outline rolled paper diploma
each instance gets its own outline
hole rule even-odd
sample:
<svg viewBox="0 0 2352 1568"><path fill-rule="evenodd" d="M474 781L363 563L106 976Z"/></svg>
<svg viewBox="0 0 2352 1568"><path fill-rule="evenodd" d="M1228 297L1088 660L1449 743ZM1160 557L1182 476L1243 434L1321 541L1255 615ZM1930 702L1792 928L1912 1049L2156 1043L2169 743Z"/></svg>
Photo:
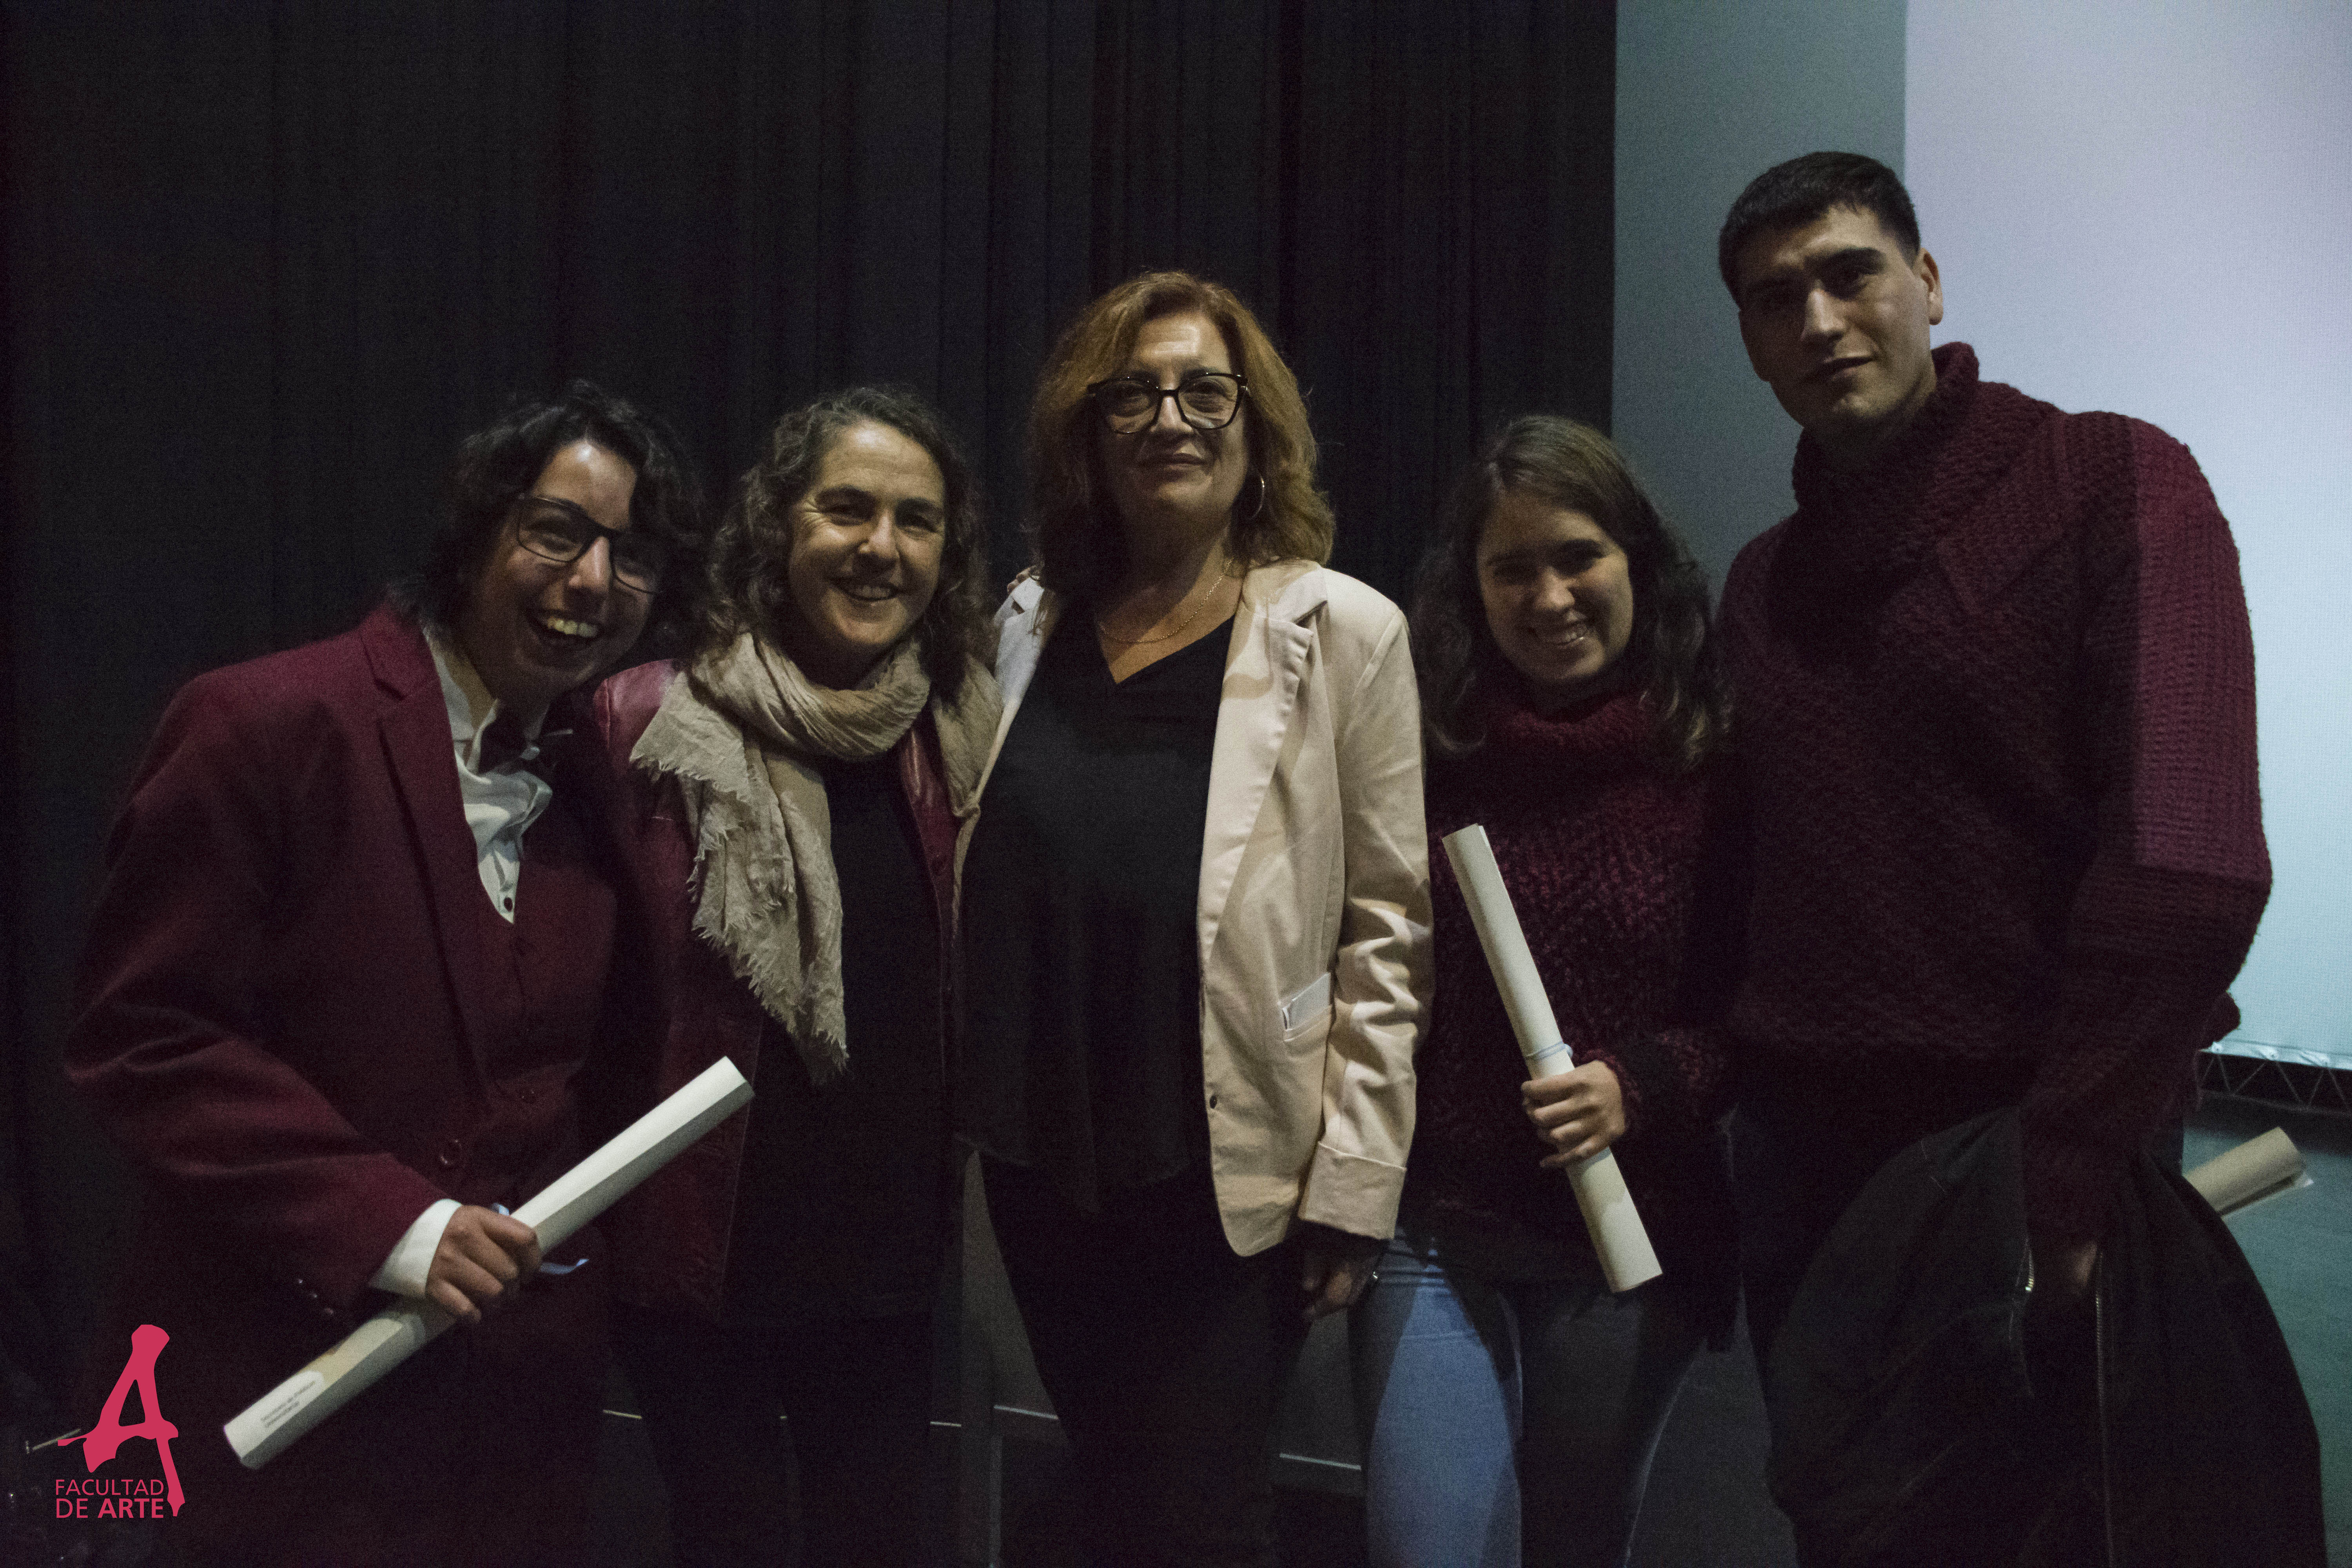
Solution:
<svg viewBox="0 0 2352 1568"><path fill-rule="evenodd" d="M2224 1218L2267 1199L2311 1184L2303 1156L2282 1129L2274 1129L2221 1153L2185 1173L2187 1180L2210 1204Z"/></svg>
<svg viewBox="0 0 2352 1568"><path fill-rule="evenodd" d="M1560 1033L1483 826L1473 825L1448 835L1441 841L1465 894L1477 938L1496 982L1532 1079L1570 1070L1575 1061ZM1566 1169L1611 1291L1623 1292L1661 1275L1662 1270L1612 1151L1604 1150Z"/></svg>
<svg viewBox="0 0 2352 1568"><path fill-rule="evenodd" d="M542 1251L551 1250L751 1099L751 1089L731 1061L722 1058L513 1212L514 1217L534 1227ZM223 1432L246 1468L258 1468L446 1330L456 1320L427 1300L404 1300L380 1312L228 1422Z"/></svg>

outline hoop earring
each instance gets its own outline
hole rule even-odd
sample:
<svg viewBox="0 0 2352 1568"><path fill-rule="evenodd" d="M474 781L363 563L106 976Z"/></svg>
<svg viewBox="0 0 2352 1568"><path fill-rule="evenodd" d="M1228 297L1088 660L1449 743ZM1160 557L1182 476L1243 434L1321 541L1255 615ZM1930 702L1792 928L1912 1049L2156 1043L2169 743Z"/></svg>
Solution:
<svg viewBox="0 0 2352 1568"><path fill-rule="evenodd" d="M1246 522L1256 521L1265 510L1269 491L1268 482L1263 474L1253 471L1259 486L1259 493L1255 506L1251 513L1242 521Z"/></svg>

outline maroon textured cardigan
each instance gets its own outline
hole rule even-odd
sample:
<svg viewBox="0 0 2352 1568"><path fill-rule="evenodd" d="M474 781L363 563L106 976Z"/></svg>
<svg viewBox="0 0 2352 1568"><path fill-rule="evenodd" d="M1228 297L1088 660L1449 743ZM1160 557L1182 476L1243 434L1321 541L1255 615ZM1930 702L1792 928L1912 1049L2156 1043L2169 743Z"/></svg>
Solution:
<svg viewBox="0 0 2352 1568"><path fill-rule="evenodd" d="M1717 1287L1727 1322L1732 1260L1728 1201L1715 1124L1724 1108L1727 1057L1719 1033L1693 1025L1710 1006L1706 984L1727 971L1702 857L1714 793L1706 775L1668 773L1648 747L1649 718L1639 693L1622 692L1551 717L1532 712L1509 683L1487 701L1487 741L1468 757L1432 760L1426 777L1431 841L1471 823L1485 826L1565 1039L1580 1059L1601 1059L1619 1078L1630 1122L1619 1160L1670 1281ZM1435 975L1432 1016L1416 1053L1417 1117L1404 1201L1414 1221L1456 1237L1542 1237L1589 1253L1590 1242L1564 1177L1538 1165L1547 1152L1521 1108L1525 1065L1445 855L1431 855Z"/></svg>
<svg viewBox="0 0 2352 1568"><path fill-rule="evenodd" d="M1744 549L1727 581L1721 621L1738 703L1738 747L1753 810L1754 887L1748 966L1730 1018L1744 1072L1822 1098L1857 1117L1921 1114L1954 1087L1996 1085L2022 1109L2030 1220L2060 1244L2097 1236L2124 1159L2189 1093L2192 1054L2235 1018L2226 996L2268 894L2256 776L2252 647L2233 542L2189 451L2152 426L2109 414L2068 415L1979 376L1969 347L1937 349L1938 389L1895 448L1862 474L1836 474L1809 438L1801 442L1794 473L1799 511Z"/></svg>

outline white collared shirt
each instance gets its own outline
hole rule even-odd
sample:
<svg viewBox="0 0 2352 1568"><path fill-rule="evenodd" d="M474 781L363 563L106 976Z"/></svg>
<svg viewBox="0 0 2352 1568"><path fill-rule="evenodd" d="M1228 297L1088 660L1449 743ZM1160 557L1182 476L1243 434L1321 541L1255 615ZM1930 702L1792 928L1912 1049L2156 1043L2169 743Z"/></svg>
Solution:
<svg viewBox="0 0 2352 1568"><path fill-rule="evenodd" d="M446 705L464 812L477 847L478 874L493 907L509 924L513 921L523 836L552 800L552 785L519 764L537 755L541 719L526 726L527 748L515 763L487 772L479 771L481 736L499 714L499 705L461 650L438 629L427 627L425 636L439 676Z"/></svg>

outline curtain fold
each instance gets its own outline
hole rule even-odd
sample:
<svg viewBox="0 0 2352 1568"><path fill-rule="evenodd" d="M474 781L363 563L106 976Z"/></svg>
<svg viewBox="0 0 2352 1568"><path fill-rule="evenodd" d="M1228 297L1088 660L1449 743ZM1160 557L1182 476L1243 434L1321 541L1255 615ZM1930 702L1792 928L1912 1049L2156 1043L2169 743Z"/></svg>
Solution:
<svg viewBox="0 0 2352 1568"><path fill-rule="evenodd" d="M1056 330L1091 295L1145 267L1187 266L1232 285L1258 310L1307 385L1340 526L1336 563L1402 598L1439 493L1487 425L1523 409L1608 419L1614 14L1612 5L1472 0L1446 6L1266 0L815 0L648 6L633 0L313 0L142 7L53 0L5 8L8 687L5 698L9 1062L0 1172L28 1221L30 1269L58 1325L89 1315L118 1244L127 1184L58 1082L68 976L107 826L163 701L197 670L338 631L419 556L453 442L509 401L585 374L669 417L721 496L783 407L854 379L903 382L940 402L987 476L995 568L1022 563L1023 425L1033 380Z"/></svg>

